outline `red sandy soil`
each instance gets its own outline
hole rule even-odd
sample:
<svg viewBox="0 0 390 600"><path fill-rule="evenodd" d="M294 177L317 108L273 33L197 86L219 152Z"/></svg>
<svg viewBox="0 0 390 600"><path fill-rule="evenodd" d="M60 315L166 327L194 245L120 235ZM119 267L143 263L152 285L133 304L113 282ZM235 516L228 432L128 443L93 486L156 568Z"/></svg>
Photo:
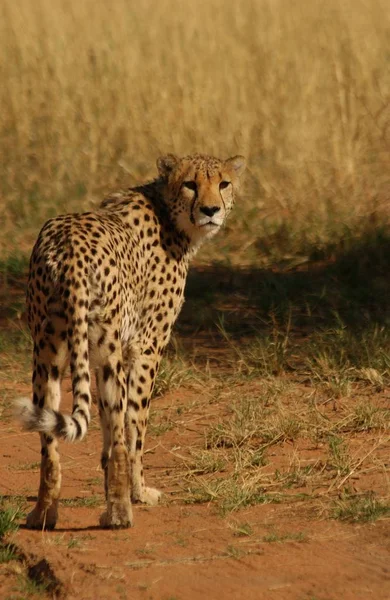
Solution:
<svg viewBox="0 0 390 600"><path fill-rule="evenodd" d="M142 599L153 600L220 600L224 599L269 600L388 600L390 596L390 522L382 519L373 524L348 524L332 520L302 503L254 506L221 517L213 504L187 504L184 478L180 481L181 456L185 456L190 446L202 448L203 431L209 417L203 404L203 416L192 413L185 427L176 427L158 436L149 435L146 460L148 483L164 491L164 499L161 506L153 507L134 506L135 527L128 530L107 531L98 528L99 516L104 509L103 478L99 465L100 437L96 416L85 441L75 445L61 444L63 475L62 504L56 530L52 532L30 531L22 527L11 537L30 565L45 558L59 583L48 592L30 595L21 588L22 563L14 561L0 565L0 599L5 600L40 597L66 598L70 600ZM4 496L22 495L31 509L38 489L40 451L38 435L20 432L20 426L11 419L7 408L0 427L0 470L1 492ZM155 408L190 405L198 397L194 391L179 390L155 401ZM237 536L237 526L243 523L251 525L251 535ZM266 541L268 535L276 532L282 541ZM63 406L69 411L70 396L67 392ZM93 498L92 506L76 506ZM65 499L73 499L73 505L66 505ZM214 403L210 411L219 410Z"/></svg>

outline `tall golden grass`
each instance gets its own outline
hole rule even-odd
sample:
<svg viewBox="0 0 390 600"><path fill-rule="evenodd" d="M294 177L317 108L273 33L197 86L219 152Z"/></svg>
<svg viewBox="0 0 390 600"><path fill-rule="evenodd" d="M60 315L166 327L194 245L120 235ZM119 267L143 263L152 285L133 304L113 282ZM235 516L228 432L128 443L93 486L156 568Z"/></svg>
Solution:
<svg viewBox="0 0 390 600"><path fill-rule="evenodd" d="M223 257L224 244L233 249L232 260L245 263L258 238L273 234L281 223L294 232L305 231L306 241L324 243L367 219L385 219L390 191L390 5L387 0L158 0L2 0L0 7L0 222L0 252L6 255L17 248L28 249L44 219L63 210L86 209L105 192L155 176L154 161L159 154L169 152L184 154L199 151L225 157L239 152L247 156L249 165L244 196L219 250Z"/></svg>

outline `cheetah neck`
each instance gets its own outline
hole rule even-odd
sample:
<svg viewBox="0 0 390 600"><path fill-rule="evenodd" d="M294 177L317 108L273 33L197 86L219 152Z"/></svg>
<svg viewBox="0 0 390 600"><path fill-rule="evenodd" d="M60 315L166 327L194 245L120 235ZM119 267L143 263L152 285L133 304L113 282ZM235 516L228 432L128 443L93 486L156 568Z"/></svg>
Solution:
<svg viewBox="0 0 390 600"><path fill-rule="evenodd" d="M163 178L159 178L131 190L140 194L152 203L155 213L163 227L164 237L172 239L172 251L180 261L188 265L189 261L194 257L201 246L205 238L200 236L196 236L191 238L185 231L181 231L177 226L171 212L169 204L166 199L166 180ZM162 241L164 245L164 238Z"/></svg>
<svg viewBox="0 0 390 600"><path fill-rule="evenodd" d="M142 238L148 233L149 227L139 217L138 213L143 206L152 211L160 227L160 244L163 250L178 262L183 264L187 268L190 261L195 255L205 240L213 234L205 235L202 231L192 230L188 233L177 226L177 220L172 213L170 204L166 199L166 181L160 178L140 186L131 188L126 192L116 193L106 198L100 208L107 209L112 213L116 212L121 220L130 222L133 231L138 231L138 235Z"/></svg>

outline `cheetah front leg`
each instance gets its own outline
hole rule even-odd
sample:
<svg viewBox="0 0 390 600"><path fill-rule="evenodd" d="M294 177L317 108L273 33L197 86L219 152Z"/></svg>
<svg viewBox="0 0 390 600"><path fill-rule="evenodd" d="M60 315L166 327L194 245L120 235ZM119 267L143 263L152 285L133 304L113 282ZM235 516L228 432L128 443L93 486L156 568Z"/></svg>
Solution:
<svg viewBox="0 0 390 600"><path fill-rule="evenodd" d="M144 355L133 362L128 379L128 406L126 418L126 435L130 458L131 496L132 502L140 502L155 506L160 501L161 492L154 488L146 487L143 468L143 453L149 410L150 402L160 358Z"/></svg>

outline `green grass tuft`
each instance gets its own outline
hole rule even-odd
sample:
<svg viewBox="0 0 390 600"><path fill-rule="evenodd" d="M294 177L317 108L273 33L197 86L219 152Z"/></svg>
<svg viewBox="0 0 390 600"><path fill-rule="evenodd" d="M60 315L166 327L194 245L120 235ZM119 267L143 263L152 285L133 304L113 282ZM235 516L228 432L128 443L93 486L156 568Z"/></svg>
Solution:
<svg viewBox="0 0 390 600"><path fill-rule="evenodd" d="M23 511L20 506L12 507L7 507L1 504L0 511L0 541L6 536L17 531L19 526L18 522L24 515Z"/></svg>
<svg viewBox="0 0 390 600"><path fill-rule="evenodd" d="M93 495L88 497L82 498L63 498L59 501L62 505L70 507L96 507L100 506L104 502L103 498L97 495Z"/></svg>
<svg viewBox="0 0 390 600"><path fill-rule="evenodd" d="M376 520L390 516L390 504L388 501L377 499L373 493L362 496L352 495L347 495L339 500L335 501L331 510L331 514L332 518L355 523L363 523L376 521Z"/></svg>

